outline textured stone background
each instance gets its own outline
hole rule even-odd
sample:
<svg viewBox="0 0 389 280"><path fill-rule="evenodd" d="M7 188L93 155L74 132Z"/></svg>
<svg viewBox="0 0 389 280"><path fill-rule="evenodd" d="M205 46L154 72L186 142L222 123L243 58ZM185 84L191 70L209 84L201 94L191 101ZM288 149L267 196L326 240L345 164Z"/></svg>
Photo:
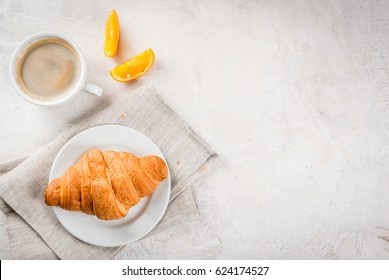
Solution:
<svg viewBox="0 0 389 280"><path fill-rule="evenodd" d="M153 85L159 89L165 101L214 147L221 157L222 165L193 191L204 223L202 228L194 227L191 231L177 232L177 240L164 255L155 244L148 244L148 251L136 256L140 258L155 258L176 257L217 258L340 259L389 259L389 221L389 1L340 0L210 1L55 1L13 1L1 0L0 8L0 161L4 162L25 156L42 146L82 115L87 115L102 100L82 93L72 103L56 109L44 109L27 104L16 95L8 79L8 62L13 49L26 36L39 31L52 31L71 35L85 53L89 70L89 80L100 85L105 91L104 99L126 94L143 84ZM108 73L109 68L150 47L156 52L156 64L145 77L129 85L113 82ZM105 21L110 9L116 9L121 21L121 42L118 58L104 58L102 47ZM221 246L198 246L200 238L195 242L196 231L216 234Z"/></svg>

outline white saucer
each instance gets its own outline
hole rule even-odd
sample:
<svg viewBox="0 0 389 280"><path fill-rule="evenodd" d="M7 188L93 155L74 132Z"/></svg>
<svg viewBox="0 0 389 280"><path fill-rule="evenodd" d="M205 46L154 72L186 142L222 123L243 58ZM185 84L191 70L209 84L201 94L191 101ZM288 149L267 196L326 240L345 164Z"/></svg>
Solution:
<svg viewBox="0 0 389 280"><path fill-rule="evenodd" d="M167 207L170 195L171 186L170 171L168 178L161 182L157 188L150 196L142 198L140 202L129 210L127 216L119 220L107 221L98 220L95 216L85 214L80 212L72 212L64 210L59 207L53 207L54 212L61 223L72 235L85 242L94 245L107 247L111 247L125 245L140 239L153 229L161 219ZM138 156L155 155L160 157L166 161L162 153L156 145L145 135L135 130L125 126L115 125L101 125L82 131L67 142L59 152L54 161L49 176L49 181L62 176L68 167L77 162L82 154L93 148L97 148L103 150L110 150L130 152Z"/></svg>

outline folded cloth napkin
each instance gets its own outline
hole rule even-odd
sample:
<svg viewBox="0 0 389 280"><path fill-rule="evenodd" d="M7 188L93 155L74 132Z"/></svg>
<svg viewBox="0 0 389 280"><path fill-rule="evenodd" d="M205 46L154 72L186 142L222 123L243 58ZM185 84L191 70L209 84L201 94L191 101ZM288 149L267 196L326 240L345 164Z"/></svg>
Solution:
<svg viewBox="0 0 389 280"><path fill-rule="evenodd" d="M0 197L16 212L8 214L10 241L16 244L22 240L31 239L25 251L20 247L16 253L16 258L53 258L47 248L60 259L110 259L122 248L118 247L107 248L90 245L79 240L67 232L58 221L51 208L46 206L44 202L44 192L48 182L48 175L53 161L58 152L69 139L81 131L94 126L104 124L118 124L127 126L142 132L154 141L161 150L167 160L172 179L171 202L198 178L202 175L206 165L214 158L215 154L209 145L197 136L182 119L163 103L155 93L155 88L143 87L122 98L118 98L107 108L73 126L46 146L0 177ZM162 231L171 225L196 208L193 204L193 200L187 189L182 201L171 203L163 220L156 228L154 232ZM173 207L175 203L178 207Z"/></svg>

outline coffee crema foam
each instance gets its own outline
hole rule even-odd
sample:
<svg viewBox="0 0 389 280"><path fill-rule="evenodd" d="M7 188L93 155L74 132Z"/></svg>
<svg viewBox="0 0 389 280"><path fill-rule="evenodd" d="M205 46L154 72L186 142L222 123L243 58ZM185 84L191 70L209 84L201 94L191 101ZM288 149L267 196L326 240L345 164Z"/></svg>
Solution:
<svg viewBox="0 0 389 280"><path fill-rule="evenodd" d="M27 94L36 99L43 100L55 100L61 98L69 93L79 79L80 71L80 62L77 53L71 45L63 39L57 38L46 38L33 43L28 46L19 57L17 63L16 80L23 91Z"/></svg>

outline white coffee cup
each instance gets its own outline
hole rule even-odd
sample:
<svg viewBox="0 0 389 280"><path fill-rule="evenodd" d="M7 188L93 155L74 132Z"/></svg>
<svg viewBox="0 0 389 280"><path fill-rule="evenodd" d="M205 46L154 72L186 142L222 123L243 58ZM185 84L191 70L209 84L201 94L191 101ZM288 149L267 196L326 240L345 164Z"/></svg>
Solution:
<svg viewBox="0 0 389 280"><path fill-rule="evenodd" d="M30 36L21 42L15 50L11 58L9 70L11 81L20 97L33 104L43 106L52 106L61 104L71 99L82 90L97 96L101 96L103 91L102 88L90 83L86 83L87 69L84 56L81 50L73 40L67 36L61 34L51 33L38 33ZM18 79L18 72L22 71L18 68L24 67L20 65L19 61L29 46L37 42L47 40L45 39L62 40L72 47L72 52L76 54L77 58L77 77L75 77L71 84L59 98L48 100L37 98L27 92L26 88L23 87Z"/></svg>

